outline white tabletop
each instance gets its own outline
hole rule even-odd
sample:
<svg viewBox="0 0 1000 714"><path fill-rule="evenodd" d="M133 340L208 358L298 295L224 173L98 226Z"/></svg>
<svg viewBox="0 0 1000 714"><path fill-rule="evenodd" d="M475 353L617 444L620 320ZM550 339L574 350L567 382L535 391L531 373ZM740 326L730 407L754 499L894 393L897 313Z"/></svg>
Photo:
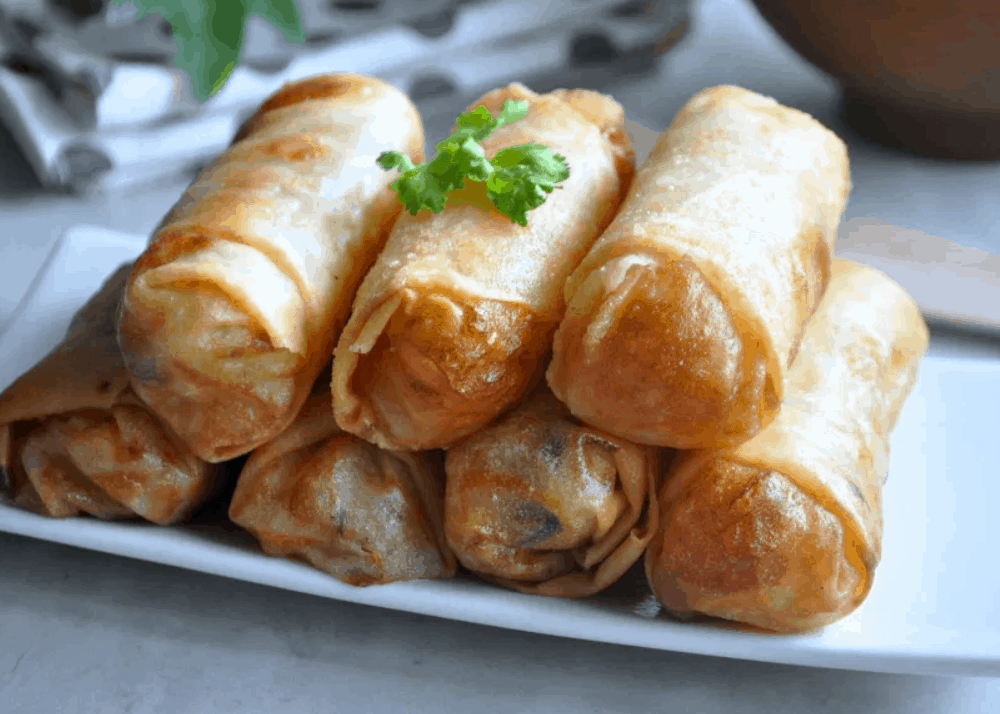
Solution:
<svg viewBox="0 0 1000 714"><path fill-rule="evenodd" d="M772 665L669 653L532 635L339 602L0 533L0 713L155 712L213 714L224 712L620 712L645 711L752 712L945 712L959 714L1000 711L1000 680L898 676ZM741 84L807 110L840 131L836 89L832 82L794 56L743 0L706 0L698 5L692 32L667 58L658 76L616 91L632 117L661 130L687 97L705 86L724 82ZM847 217L871 216L1000 253L994 197L1000 192L1000 164L955 164L912 157L864 144L845 132L851 146L855 188ZM0 329L27 288L58 235L82 222L140 234L150 231L185 186L178 180L126 194L78 198L40 193L0 135ZM997 354L997 344L936 332L933 349L943 352Z"/></svg>

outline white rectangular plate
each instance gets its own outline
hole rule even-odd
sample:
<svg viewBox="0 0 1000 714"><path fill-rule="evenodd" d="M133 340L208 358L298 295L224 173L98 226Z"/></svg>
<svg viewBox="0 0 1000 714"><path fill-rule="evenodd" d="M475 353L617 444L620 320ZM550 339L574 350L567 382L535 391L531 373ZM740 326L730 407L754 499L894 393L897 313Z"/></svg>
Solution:
<svg viewBox="0 0 1000 714"><path fill-rule="evenodd" d="M908 401L894 435L890 477L885 491L885 534L883 558L870 597L856 613L819 633L803 636L759 635L702 624L684 624L640 614L634 598L617 607L606 601L564 601L517 594L472 581L417 582L355 589L304 565L266 557L246 547L197 530L104 522L88 519L51 520L0 505L0 530L330 598L531 632L650 648L782 663L897 673L1000 676L1000 569L996 564L995 522L1000 493L995 454L1000 398L1000 356L946 354L933 346L915 391ZM62 238L0 340L0 390L59 342L73 313L117 265L136 256L144 245L142 239L101 229L79 228Z"/></svg>

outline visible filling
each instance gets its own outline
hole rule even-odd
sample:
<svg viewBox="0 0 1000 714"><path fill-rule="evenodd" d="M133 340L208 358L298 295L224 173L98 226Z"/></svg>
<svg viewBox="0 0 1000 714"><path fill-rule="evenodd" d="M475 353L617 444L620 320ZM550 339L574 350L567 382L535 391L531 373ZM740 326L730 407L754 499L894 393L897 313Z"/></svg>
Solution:
<svg viewBox="0 0 1000 714"><path fill-rule="evenodd" d="M611 446L584 435L567 439L553 434L538 450L498 437L497 444L512 445L509 452L500 456L489 444L471 445L473 449L454 460L450 456L445 528L449 543L466 568L497 577L528 582L539 582L576 570L590 570L594 544L602 544L600 558L612 551L624 535L624 530L614 543L603 543L629 510L628 500L621 490Z"/></svg>
<svg viewBox="0 0 1000 714"><path fill-rule="evenodd" d="M266 553L303 560L350 584L359 586L403 580L452 576L454 568L438 545L440 522L433 514L434 504L426 501L426 474L417 471L398 458L352 436L341 434L281 456L278 461L260 466L266 471L250 498L234 503L231 519L255 533Z"/></svg>

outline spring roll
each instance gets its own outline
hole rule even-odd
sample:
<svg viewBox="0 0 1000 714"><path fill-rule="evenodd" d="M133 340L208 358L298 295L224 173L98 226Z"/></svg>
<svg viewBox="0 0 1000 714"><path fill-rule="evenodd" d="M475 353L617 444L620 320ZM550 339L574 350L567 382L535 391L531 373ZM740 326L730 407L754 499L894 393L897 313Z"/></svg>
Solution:
<svg viewBox="0 0 1000 714"><path fill-rule="evenodd" d="M59 518L87 514L104 520L140 518L165 525L183 521L216 487L217 468L198 457L138 399L130 387L115 335L115 320L131 265L123 265L75 316L63 343L0 394L0 494L7 503L44 515Z"/></svg>
<svg viewBox="0 0 1000 714"><path fill-rule="evenodd" d="M446 453L447 489L444 525L449 544L463 566L501 585L524 592L559 597L585 597L596 593L617 581L642 556L658 522L657 494L661 454L657 448L638 446L579 423L543 384L521 405L493 425L465 439Z"/></svg>
<svg viewBox="0 0 1000 714"><path fill-rule="evenodd" d="M540 96L517 83L485 95L469 109L485 105L495 116L509 99L529 102L528 116L494 132L482 145L490 158L502 148L529 143L543 144L566 158L572 175L529 215L527 228L515 224L489 204L483 184L472 184L451 195L443 213L403 214L391 234L385 249L359 290L350 320L335 351L333 386L338 423L345 429L385 448L413 450L446 447L483 426L521 399L541 377L542 363L550 349L552 335L563 313L562 283L614 215L631 180L634 157L621 106L605 95L583 90L561 90Z"/></svg>
<svg viewBox="0 0 1000 714"><path fill-rule="evenodd" d="M441 453L391 453L337 428L329 392L312 395L293 425L274 440L254 451L241 472L229 510L231 520L251 532L268 555L302 560L350 585L360 586L410 580L454 577L458 565L446 544L443 529L444 474Z"/></svg>
<svg viewBox="0 0 1000 714"><path fill-rule="evenodd" d="M323 366L327 364L357 287L381 248L400 209L389 175L375 163L382 151L397 150L423 155L423 128L416 109L403 93L378 79L352 74L329 74L287 85L267 100L241 130L230 149L205 169L161 224L129 280L120 323L120 339L135 391L205 459L216 462L238 456L273 438L293 421Z"/></svg>
<svg viewBox="0 0 1000 714"><path fill-rule="evenodd" d="M846 147L836 136L808 115L741 88L725 86L702 91L684 106L640 170L620 213L565 284L567 312L555 338L548 383L578 418L617 435L642 443L688 449L738 443L752 436L773 419L784 396L787 371L804 325L826 289L838 225L850 188Z"/></svg>
<svg viewBox="0 0 1000 714"><path fill-rule="evenodd" d="M892 280L872 268L837 259L826 296L808 324L790 372L788 394L777 419L753 439L737 447L689 452L674 469L661 491L662 522L644 562L650 584L665 608L680 616L708 615L781 632L799 632L820 628L855 610L868 594L880 556L883 525L881 496L888 469L889 439L902 406L917 378L919 363L928 345L928 332L914 301Z"/></svg>

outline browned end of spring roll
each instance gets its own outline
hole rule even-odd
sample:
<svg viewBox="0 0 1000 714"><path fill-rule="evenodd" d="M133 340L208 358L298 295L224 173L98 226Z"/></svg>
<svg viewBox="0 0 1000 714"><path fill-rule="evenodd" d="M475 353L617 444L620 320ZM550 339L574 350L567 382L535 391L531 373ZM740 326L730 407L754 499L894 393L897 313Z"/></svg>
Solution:
<svg viewBox="0 0 1000 714"><path fill-rule="evenodd" d="M359 586L420 579L453 577L458 566L445 541L443 530L443 463L439 453L394 453L383 450L337 428L329 394L316 393L309 400L294 424L277 438L253 452L243 469L230 507L230 519L255 535L266 554L305 561L349 584Z"/></svg>
<svg viewBox="0 0 1000 714"><path fill-rule="evenodd" d="M0 395L0 493L8 502L43 515L61 517L87 514L103 519L142 518L161 524L175 523L187 517L216 488L216 469L198 457L132 393L115 337L115 319L130 266L123 266L77 314L63 343Z"/></svg>
<svg viewBox="0 0 1000 714"><path fill-rule="evenodd" d="M882 487L888 472L889 438L900 409L916 380L919 363L927 347L928 333L914 302L899 286L875 270L845 261L836 261L828 293L808 324L789 376L789 392L778 418L754 438L738 447L689 452L677 464L661 490L662 522L646 556L646 573L655 593L667 609L680 617L714 616L780 632L802 632L825 626L856 609L870 591L881 552L882 524Z"/></svg>
<svg viewBox="0 0 1000 714"><path fill-rule="evenodd" d="M785 377L803 326L826 289L837 229L849 188L846 149L840 140L811 117L741 88L719 87L703 91L684 106L637 175L622 209L566 284L567 312L556 335L548 383L579 418L620 436L644 443L688 449L744 441L773 419L785 391Z"/></svg>
<svg viewBox="0 0 1000 714"><path fill-rule="evenodd" d="M543 144L567 159L572 175L532 212L525 228L493 209L483 184L473 184L449 196L449 204L442 213L403 214L390 235L386 248L359 290L351 319L337 345L333 382L338 422L347 430L384 447L409 450L446 447L482 427L519 400L539 381L553 334L564 308L561 284L613 216L631 180L633 153L623 128L624 113L620 105L602 94L580 90L564 90L539 95L517 84L489 93L474 104L497 114L507 100L527 100L530 108L526 118L499 129L482 143L489 157L504 148L529 143Z"/></svg>
<svg viewBox="0 0 1000 714"><path fill-rule="evenodd" d="M659 519L656 498L661 456L655 448L641 447L580 424L547 388L541 387L519 407L493 425L460 442L446 453L447 488L445 525L448 542L464 566L497 583L524 592L563 597L583 597L599 592L619 579L642 555Z"/></svg>
<svg viewBox="0 0 1000 714"><path fill-rule="evenodd" d="M728 459L715 459L701 466L688 491L682 495L649 550L650 578L659 601L672 613L683 618L698 614L722 618L780 632L795 632L817 629L841 617L844 604L860 602L867 593L869 563L860 544L851 546L856 536L836 515L801 490L786 474Z"/></svg>
<svg viewBox="0 0 1000 714"><path fill-rule="evenodd" d="M422 124L416 109L401 91L378 79L352 74L332 74L291 83L268 99L240 131L234 144L200 175L161 224L130 278L120 322L120 338L135 391L205 459L216 462L238 456L273 438L293 420L328 358L349 312L356 288L380 251L401 207L390 187L391 177L376 164L382 151L403 150L420 160L423 152Z"/></svg>

